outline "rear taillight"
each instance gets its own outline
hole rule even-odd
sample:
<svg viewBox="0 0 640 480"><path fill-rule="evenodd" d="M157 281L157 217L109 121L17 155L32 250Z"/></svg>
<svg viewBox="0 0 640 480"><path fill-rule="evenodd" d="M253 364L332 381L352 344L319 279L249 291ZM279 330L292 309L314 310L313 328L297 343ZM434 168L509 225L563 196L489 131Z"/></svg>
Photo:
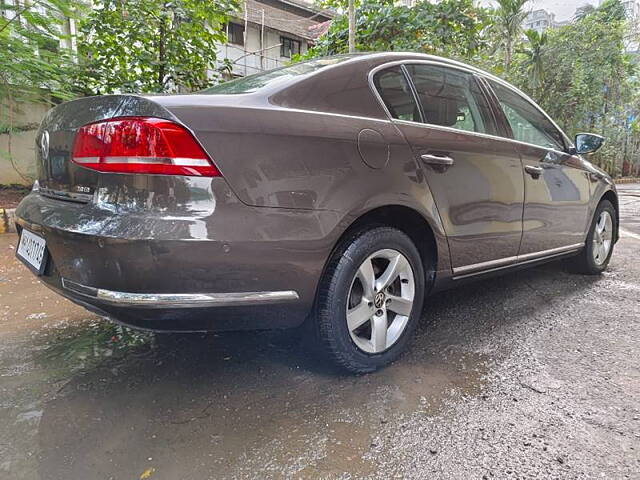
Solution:
<svg viewBox="0 0 640 480"><path fill-rule="evenodd" d="M220 173L189 131L180 125L164 119L145 117L122 117L81 126L76 135L72 155L72 161L84 167L103 172L199 176L220 177Z"/></svg>

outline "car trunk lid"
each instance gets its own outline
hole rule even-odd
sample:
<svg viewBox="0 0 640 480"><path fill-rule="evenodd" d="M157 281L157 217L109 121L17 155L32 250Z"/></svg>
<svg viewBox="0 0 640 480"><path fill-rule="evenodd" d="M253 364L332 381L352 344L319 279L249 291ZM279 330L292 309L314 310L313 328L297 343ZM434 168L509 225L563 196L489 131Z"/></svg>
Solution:
<svg viewBox="0 0 640 480"><path fill-rule="evenodd" d="M82 202L90 201L99 183L100 172L84 168L71 161L74 139L79 129L86 124L117 117L132 116L146 116L174 120L176 119L167 109L147 98L134 95L107 95L79 99L59 105L48 112L42 122L36 136L36 157L38 168L38 187L43 194L58 198Z"/></svg>

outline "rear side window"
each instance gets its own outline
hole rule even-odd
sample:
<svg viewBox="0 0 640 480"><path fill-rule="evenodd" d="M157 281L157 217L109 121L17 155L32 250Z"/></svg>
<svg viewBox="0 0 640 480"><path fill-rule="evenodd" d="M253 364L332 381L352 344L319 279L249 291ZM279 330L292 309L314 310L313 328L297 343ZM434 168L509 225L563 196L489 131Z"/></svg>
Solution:
<svg viewBox="0 0 640 480"><path fill-rule="evenodd" d="M410 87L404 74L399 66L383 70L375 74L374 79L374 84L391 116L396 119L420 122L420 114Z"/></svg>
<svg viewBox="0 0 640 480"><path fill-rule="evenodd" d="M482 93L474 76L470 73L442 66L418 64L411 64L406 67L414 84L423 110L425 123L466 131L490 134L496 134L496 126L487 101Z"/></svg>
<svg viewBox="0 0 640 480"><path fill-rule="evenodd" d="M546 148L564 151L565 147L562 135L559 131L537 107L521 96L511 90L494 81L489 80L513 133L514 139L523 142Z"/></svg>

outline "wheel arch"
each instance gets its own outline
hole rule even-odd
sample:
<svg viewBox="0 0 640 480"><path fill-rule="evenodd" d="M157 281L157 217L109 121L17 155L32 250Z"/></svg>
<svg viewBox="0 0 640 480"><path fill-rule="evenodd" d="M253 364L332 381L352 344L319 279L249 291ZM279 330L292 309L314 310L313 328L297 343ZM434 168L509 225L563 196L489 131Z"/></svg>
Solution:
<svg viewBox="0 0 640 480"><path fill-rule="evenodd" d="M326 260L322 275L324 276L327 267L336 249L344 240L353 235L359 230L369 227L384 226L396 228L406 234L413 242L420 253L425 273L425 282L427 294L433 285L439 261L439 251L433 227L425 217L418 211L408 206L402 205L387 205L374 208L363 213L353 220L334 243L331 253Z"/></svg>
<svg viewBox="0 0 640 480"><path fill-rule="evenodd" d="M620 216L619 203L617 194L612 190L608 190L604 192L598 201L598 206L603 200L607 200L611 202L613 206L616 213L615 231L614 234L615 235L614 242L617 242L619 238L619 222Z"/></svg>

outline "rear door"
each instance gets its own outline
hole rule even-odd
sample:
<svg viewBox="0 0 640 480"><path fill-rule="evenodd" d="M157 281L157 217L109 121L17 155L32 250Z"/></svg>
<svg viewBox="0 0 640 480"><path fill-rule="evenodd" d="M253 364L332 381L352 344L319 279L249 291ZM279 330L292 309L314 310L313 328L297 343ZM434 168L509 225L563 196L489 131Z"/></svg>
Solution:
<svg viewBox="0 0 640 480"><path fill-rule="evenodd" d="M432 62L409 63L380 70L374 74L374 83L390 115L409 143L421 165L434 198L448 238L454 275L462 275L515 262L521 238L524 189L521 163L512 143L496 137L497 126L488 102L473 74L468 71Z"/></svg>
<svg viewBox="0 0 640 480"><path fill-rule="evenodd" d="M488 80L502 111L501 113L522 157L525 183L525 197L523 219L523 236L519 255L551 254L555 250L566 248L574 248L583 242L588 221L588 208L590 193L588 173L580 168L581 162L579 158L567 153L566 137L562 133L537 106L512 89L493 80Z"/></svg>

